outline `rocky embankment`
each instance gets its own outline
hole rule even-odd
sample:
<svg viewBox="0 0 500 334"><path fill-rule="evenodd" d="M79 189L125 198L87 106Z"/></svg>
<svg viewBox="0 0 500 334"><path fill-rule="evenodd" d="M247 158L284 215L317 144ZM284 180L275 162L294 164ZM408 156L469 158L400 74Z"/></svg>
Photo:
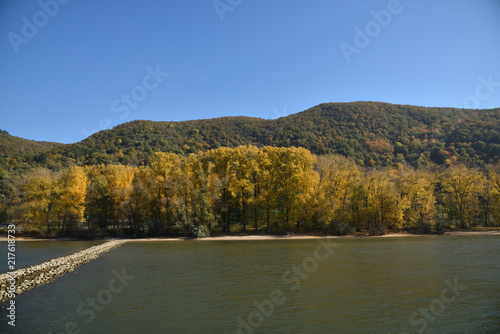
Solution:
<svg viewBox="0 0 500 334"><path fill-rule="evenodd" d="M127 242L123 240L113 240L81 251L68 256L58 258L45 262L41 264L18 270L0 275L0 303L9 300L9 295L13 290L17 296L23 292L52 281L56 278L64 274L72 271L81 265L91 261L97 258L103 254ZM15 282L10 278L15 277Z"/></svg>

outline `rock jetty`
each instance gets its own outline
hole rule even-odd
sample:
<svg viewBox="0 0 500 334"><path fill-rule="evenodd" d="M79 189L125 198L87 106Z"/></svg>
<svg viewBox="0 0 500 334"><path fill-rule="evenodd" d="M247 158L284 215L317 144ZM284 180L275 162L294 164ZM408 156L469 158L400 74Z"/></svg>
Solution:
<svg viewBox="0 0 500 334"><path fill-rule="evenodd" d="M64 274L73 271L78 267L97 258L103 254L115 248L120 246L126 242L125 240L112 240L96 246L91 247L68 256L66 256L50 260L41 264L18 270L0 275L0 303L9 300L9 294L15 291L16 295L20 294L33 288L47 283ZM11 280L14 276L15 282Z"/></svg>

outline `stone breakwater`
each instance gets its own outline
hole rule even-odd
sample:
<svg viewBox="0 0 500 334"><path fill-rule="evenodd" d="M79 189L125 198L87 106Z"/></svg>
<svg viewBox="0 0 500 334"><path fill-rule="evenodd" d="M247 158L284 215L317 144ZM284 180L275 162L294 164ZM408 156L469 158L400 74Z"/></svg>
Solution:
<svg viewBox="0 0 500 334"><path fill-rule="evenodd" d="M15 294L17 295L36 287L45 284L66 273L73 271L78 267L97 258L103 254L127 242L123 240L113 240L81 251L68 256L58 258L45 262L41 264L17 270L13 272L2 274L0 276L0 302L7 301L11 284L10 278L15 276Z"/></svg>

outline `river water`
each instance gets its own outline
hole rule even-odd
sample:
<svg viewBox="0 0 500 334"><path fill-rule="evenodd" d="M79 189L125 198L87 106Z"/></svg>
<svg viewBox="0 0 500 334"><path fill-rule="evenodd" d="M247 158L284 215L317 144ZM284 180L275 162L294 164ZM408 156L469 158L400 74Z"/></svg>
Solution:
<svg viewBox="0 0 500 334"><path fill-rule="evenodd" d="M440 236L303 240L133 242L114 250L51 283L27 292L16 298L16 330L7 324L5 308L1 310L0 333L410 333L500 333L500 236L473 236Z"/></svg>
<svg viewBox="0 0 500 334"><path fill-rule="evenodd" d="M29 266L36 265L54 258L65 256L102 243L102 241L57 241L51 240L49 241L16 241L15 253L16 267L18 269L24 268ZM0 274L10 271L9 270L6 260L4 263L0 263ZM0 243L1 254L7 253L7 248L8 244L5 240Z"/></svg>

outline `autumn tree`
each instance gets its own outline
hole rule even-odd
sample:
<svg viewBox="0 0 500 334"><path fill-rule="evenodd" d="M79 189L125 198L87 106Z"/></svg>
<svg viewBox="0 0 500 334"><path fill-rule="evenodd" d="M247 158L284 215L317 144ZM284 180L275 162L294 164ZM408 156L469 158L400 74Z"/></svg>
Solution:
<svg viewBox="0 0 500 334"><path fill-rule="evenodd" d="M318 209L323 221L323 224L336 233L344 234L350 230L354 220L350 209L355 199L356 184L361 176L361 172L358 166L352 160L341 156L327 155L318 157L315 168L319 174L319 189L317 197L321 203Z"/></svg>
<svg viewBox="0 0 500 334"><path fill-rule="evenodd" d="M395 171L394 180L398 197L398 206L402 213L401 227L422 228L428 232L432 224L434 217L434 206L435 198L434 194L435 182L435 174L428 170L416 170L410 167L402 166Z"/></svg>
<svg viewBox="0 0 500 334"><path fill-rule="evenodd" d="M175 217L176 225L187 235L192 233L194 227L202 227L205 233L209 231L215 223L214 204L218 196L214 189L213 185L214 179L211 174L212 165L208 160L204 159L204 154L200 153L196 154L191 153L180 161L179 169L171 179L170 188L171 186L174 195Z"/></svg>
<svg viewBox="0 0 500 334"><path fill-rule="evenodd" d="M254 146L240 146L234 149L234 162L233 166L235 167L234 174L234 186L236 197L235 199L240 207L241 213L241 222L243 226L243 232L246 232L246 227L249 221L249 216L251 211L251 207L255 204L256 194L255 186L257 186L259 169L256 159L259 149Z"/></svg>
<svg viewBox="0 0 500 334"><path fill-rule="evenodd" d="M58 221L59 213L61 209L60 205L60 201L62 194L62 190L58 181L59 174L44 168L37 168L30 172L23 183L22 188L24 192L26 204L28 208L28 217L34 226L46 229L47 234L51 234L54 228L58 227Z"/></svg>
<svg viewBox="0 0 500 334"><path fill-rule="evenodd" d="M369 224L371 225L372 233L379 234L384 234L385 228L389 227L400 228L403 221L403 211L398 202L398 195L397 190L393 181L393 171L389 169L384 169L382 170L372 170L367 175L367 208L370 220Z"/></svg>
<svg viewBox="0 0 500 334"><path fill-rule="evenodd" d="M111 192L105 173L105 165L96 165L98 166L93 166L87 169L88 182L87 192L85 202L85 211L84 213L88 224L93 228L100 230L101 234L107 229L109 224L112 219L113 207Z"/></svg>
<svg viewBox="0 0 500 334"><path fill-rule="evenodd" d="M239 220L239 212L235 197L235 168L234 149L226 147L222 147L206 152L205 158L212 164L212 171L214 178L213 186L214 186L218 195L215 209L218 215L222 220L223 232L229 232L231 222Z"/></svg>
<svg viewBox="0 0 500 334"><path fill-rule="evenodd" d="M277 185L275 180L277 179L278 175L274 169L272 169L273 165L271 159L275 154L271 153L277 149L273 147L264 147L257 153L256 160L259 172L259 178L255 188L256 191L255 196L255 200L257 207L262 207L264 211L266 227L266 230L269 234L271 227L272 213L276 205L277 197Z"/></svg>
<svg viewBox="0 0 500 334"><path fill-rule="evenodd" d="M152 200L152 194L155 188L155 183L148 168L143 167L134 169L134 175L131 188L125 205L129 224L129 230L133 236L138 236L143 233L148 233L149 225L151 221L151 216L154 215L154 200Z"/></svg>
<svg viewBox="0 0 500 334"><path fill-rule="evenodd" d="M485 185L485 175L474 169L470 169L464 166L459 166L450 168L441 176L441 181L446 202L446 207L449 217L454 219L457 227L459 226L463 228L475 226L478 215L478 195L482 192Z"/></svg>
<svg viewBox="0 0 500 334"><path fill-rule="evenodd" d="M64 232L67 227L68 229L68 223L74 222L72 223L83 221L85 208L85 199L87 192L88 178L84 168L76 166L72 166L62 172L59 177L59 186L61 190L61 194L59 204L60 211L59 212L62 223L62 231ZM78 226L70 225L69 229L74 230Z"/></svg>
<svg viewBox="0 0 500 334"><path fill-rule="evenodd" d="M192 199L194 216L193 221L195 227L200 228L205 231L204 233L205 237L215 225L218 217L214 210L214 206L218 198L218 194L215 185L216 179L212 173L213 164L205 160L203 153L189 155L186 161L191 172L192 191L191 195Z"/></svg>
<svg viewBox="0 0 500 334"><path fill-rule="evenodd" d="M116 229L119 225L123 225L123 223L126 218L126 213L125 204L128 198L132 184L133 176L133 168L129 166L117 165L109 165L104 168L104 175L107 181L111 204L111 208L110 217Z"/></svg>
<svg viewBox="0 0 500 334"><path fill-rule="evenodd" d="M158 221L165 221L167 228L172 226L174 222L175 208L175 192L172 184L180 171L181 159L178 154L170 153L156 152L154 158L154 160L151 166L151 176L156 179L157 188L154 195L155 197L157 212Z"/></svg>
<svg viewBox="0 0 500 334"><path fill-rule="evenodd" d="M274 183L276 194L276 206L281 225L286 231L291 231L295 226L299 227L301 222L300 209L306 209L307 206L313 199L314 190L318 183L319 179L317 172L312 169L316 159L307 149L291 147L289 148L272 148L266 147L267 152L270 163L270 175Z"/></svg>
<svg viewBox="0 0 500 334"><path fill-rule="evenodd" d="M490 225L494 226L498 226L500 219L500 165L495 166L491 166L487 173L487 178L483 193L480 198L480 202L482 209L482 216L485 227Z"/></svg>

